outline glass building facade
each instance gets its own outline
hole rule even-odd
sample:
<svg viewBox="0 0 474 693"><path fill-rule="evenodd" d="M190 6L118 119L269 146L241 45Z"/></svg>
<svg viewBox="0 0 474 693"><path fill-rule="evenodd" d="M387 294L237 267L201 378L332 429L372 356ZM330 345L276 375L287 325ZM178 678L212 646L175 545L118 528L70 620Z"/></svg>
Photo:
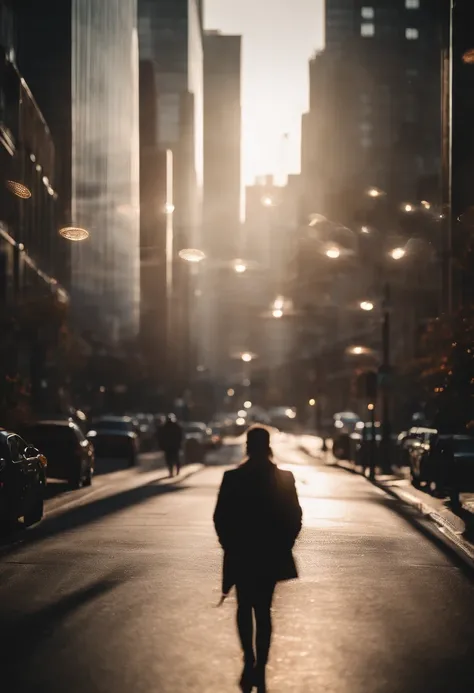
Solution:
<svg viewBox="0 0 474 693"><path fill-rule="evenodd" d="M203 53L200 4L195 0L139 0L140 58L152 62L154 67L157 104L156 115L157 120L155 130L158 144L161 150L171 149L175 157L176 181L175 197L176 201L175 227L178 236L187 244L196 245L201 242L203 179L203 110L204 106L203 85Z"/></svg>
<svg viewBox="0 0 474 693"><path fill-rule="evenodd" d="M72 100L72 162L71 223L86 228L91 233L89 242L74 245L72 259L72 299L94 319L98 319L114 339L132 336L138 331L140 294L139 219L139 68L136 0L72 0L71 24L72 28L71 92Z"/></svg>

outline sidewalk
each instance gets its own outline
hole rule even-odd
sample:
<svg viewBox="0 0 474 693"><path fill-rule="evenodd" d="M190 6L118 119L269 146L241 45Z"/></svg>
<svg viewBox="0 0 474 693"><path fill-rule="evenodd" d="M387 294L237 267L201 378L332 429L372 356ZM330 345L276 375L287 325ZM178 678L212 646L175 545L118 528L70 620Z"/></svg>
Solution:
<svg viewBox="0 0 474 693"><path fill-rule="evenodd" d="M461 496L462 506L460 510L455 512L451 507L448 500L435 497L423 490L416 489L412 486L409 476L409 469L393 467L393 474L380 474L380 469L376 470L375 485L415 510L426 520L431 521L449 544L461 558L474 568L474 495L468 494ZM344 460L337 460L330 451L325 453L321 449L321 439L311 436L302 436L301 449L307 454L319 460L325 464L339 467L355 474L364 475L369 482L369 470L350 461Z"/></svg>

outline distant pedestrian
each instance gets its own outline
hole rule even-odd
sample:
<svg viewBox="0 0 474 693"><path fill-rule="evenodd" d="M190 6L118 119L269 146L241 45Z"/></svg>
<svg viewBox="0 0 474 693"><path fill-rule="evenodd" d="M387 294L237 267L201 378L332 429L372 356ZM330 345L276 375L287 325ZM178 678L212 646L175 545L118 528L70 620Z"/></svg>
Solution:
<svg viewBox="0 0 474 693"><path fill-rule="evenodd" d="M237 625L244 656L244 666L240 682L241 690L249 693L255 685L259 693L266 693L265 673L270 648L272 631L271 608L276 582L298 578L292 550L302 525L302 513L297 494L293 474L279 469L272 461L269 430L262 426L253 426L247 433L247 460L237 468L224 474L214 514L214 523L224 554L223 582L222 589L224 598L235 584L237 595ZM253 643L253 616L256 620L256 652Z"/></svg>
<svg viewBox="0 0 474 693"><path fill-rule="evenodd" d="M180 462L181 450L183 442L183 430L173 413L167 417L165 422L158 431L158 442L159 446L164 453L166 464L168 468L170 477L173 477L175 470L178 475L180 471Z"/></svg>

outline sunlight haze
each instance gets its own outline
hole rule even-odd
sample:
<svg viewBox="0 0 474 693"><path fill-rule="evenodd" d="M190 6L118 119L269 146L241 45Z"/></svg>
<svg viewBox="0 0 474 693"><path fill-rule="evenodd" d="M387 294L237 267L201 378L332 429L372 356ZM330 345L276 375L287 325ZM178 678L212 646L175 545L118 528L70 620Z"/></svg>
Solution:
<svg viewBox="0 0 474 693"><path fill-rule="evenodd" d="M243 34L243 175L246 183L252 183L255 176L270 173L279 175L299 171L300 163L300 143L301 113L306 110L308 99L308 60L314 52L323 46L323 10L321 0L268 0L258 3L253 0L207 0L205 21L207 29L219 29L226 33ZM282 139L285 133L289 134L288 141Z"/></svg>

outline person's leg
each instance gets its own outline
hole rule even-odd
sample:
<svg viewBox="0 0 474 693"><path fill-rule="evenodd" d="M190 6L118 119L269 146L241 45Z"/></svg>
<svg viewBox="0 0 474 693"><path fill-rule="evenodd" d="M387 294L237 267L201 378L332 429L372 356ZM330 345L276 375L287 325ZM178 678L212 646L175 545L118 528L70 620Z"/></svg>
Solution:
<svg viewBox="0 0 474 693"><path fill-rule="evenodd" d="M252 595L248 586L240 584L236 584L237 602L237 627L241 645L244 655L245 663L249 663L253 666L255 660L255 656L253 648L253 624L252 601Z"/></svg>
<svg viewBox="0 0 474 693"><path fill-rule="evenodd" d="M180 452L181 451L177 450L175 455L176 471L176 472L178 476L180 472Z"/></svg>
<svg viewBox="0 0 474 693"><path fill-rule="evenodd" d="M265 670L268 660L271 642L272 630L271 608L275 586L275 582L270 582L259 585L254 605L256 620L256 652L257 656L256 675L256 682L259 690L265 691Z"/></svg>
<svg viewBox="0 0 474 693"><path fill-rule="evenodd" d="M165 459L169 474L170 477L174 476L173 475L173 462L171 453L169 451L165 451Z"/></svg>

